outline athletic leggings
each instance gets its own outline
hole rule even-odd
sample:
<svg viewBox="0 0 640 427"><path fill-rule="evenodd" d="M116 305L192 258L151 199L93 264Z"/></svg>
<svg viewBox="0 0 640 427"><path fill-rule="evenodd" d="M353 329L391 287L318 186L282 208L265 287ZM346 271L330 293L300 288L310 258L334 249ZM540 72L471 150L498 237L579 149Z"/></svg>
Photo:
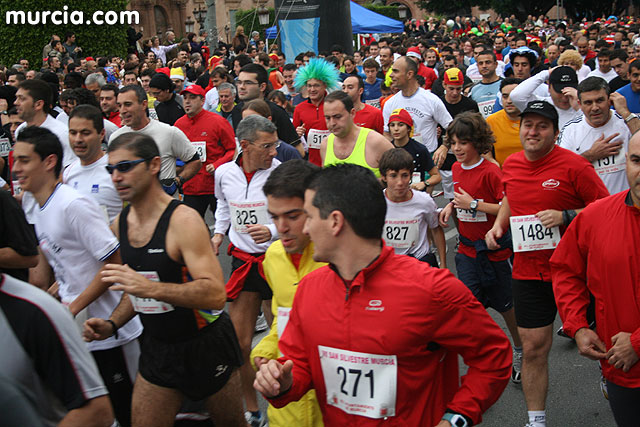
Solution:
<svg viewBox="0 0 640 427"><path fill-rule="evenodd" d="M628 388L617 385L607 380L607 388L609 399L609 403L613 413L616 424L620 427L637 427L640 422L640 388Z"/></svg>

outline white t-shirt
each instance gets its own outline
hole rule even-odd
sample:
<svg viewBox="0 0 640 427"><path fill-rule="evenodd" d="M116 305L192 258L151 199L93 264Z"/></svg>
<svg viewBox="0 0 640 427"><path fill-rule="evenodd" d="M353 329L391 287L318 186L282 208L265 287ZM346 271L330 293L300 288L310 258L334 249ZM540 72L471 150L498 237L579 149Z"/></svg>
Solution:
<svg viewBox="0 0 640 427"><path fill-rule="evenodd" d="M68 137L68 126L50 115L47 115L46 120L39 126L49 130L57 136L63 148L63 167L67 166L78 158L73 152L70 145ZM28 126L26 122L24 122L15 130L16 140L20 132Z"/></svg>
<svg viewBox="0 0 640 427"><path fill-rule="evenodd" d="M105 154L95 162L87 166L82 166L79 159L75 161L64 170L63 175L63 183L67 184L77 190L83 195L94 199L98 202L110 225L122 209L122 202L105 167L108 163L108 159Z"/></svg>
<svg viewBox="0 0 640 427"><path fill-rule="evenodd" d="M411 116L414 123L414 133L413 138L417 141L425 145L429 152L434 152L437 148L437 125L439 124L446 129L452 118L440 98L423 88L419 88L412 96L408 97L399 92L392 97L385 103L383 111L384 124L384 131L389 132L388 124L390 116L394 109L402 108L406 110Z"/></svg>
<svg viewBox="0 0 640 427"><path fill-rule="evenodd" d="M60 183L43 206L39 206L31 213L40 248L54 271L59 287L59 294L63 303L70 303L87 288L102 266L104 261L119 248L119 243L107 224L101 209L95 201L82 195L71 187ZM95 341L88 344L90 351L113 348L125 344L139 335L142 331L141 323L137 317L118 330L119 339L112 337L103 341ZM108 318L120 301L123 292L108 290L87 307L87 317Z"/></svg>
<svg viewBox="0 0 640 427"><path fill-rule="evenodd" d="M625 169L625 155L628 149L628 144L631 134L622 117L616 113L611 111L611 117L605 125L594 129L583 116L567 123L560 133L557 144L576 153L581 154L590 149L595 141L604 134L605 138L615 133L619 133L618 137L614 138L611 142L624 142L618 156L611 156L592 163L611 195L629 189Z"/></svg>
<svg viewBox="0 0 640 427"><path fill-rule="evenodd" d="M141 133L150 136L156 143L159 149L161 160L161 164L160 179L174 178L176 175L176 159L179 158L186 162L192 159L196 153L196 149L191 143L184 133L179 129L156 120L150 120L149 124L140 130L134 131L128 126L124 126L114 132L109 140L109 143L122 134L132 132Z"/></svg>
<svg viewBox="0 0 640 427"><path fill-rule="evenodd" d="M604 79L608 82L609 82L616 77L617 77L617 74L613 68L610 69L606 74L602 72L599 68L596 68L589 73L587 77L594 77L592 76L600 77Z"/></svg>
<svg viewBox="0 0 640 427"><path fill-rule="evenodd" d="M208 111L216 113L216 109L219 103L219 95L216 87L212 87L205 95L205 100L203 108Z"/></svg>
<svg viewBox="0 0 640 427"><path fill-rule="evenodd" d="M438 218L437 205L428 193L411 190L413 197L407 201L398 203L392 201L387 197L385 188L385 198L387 205L387 210L383 232L383 238L388 246L392 246L397 254L412 255L419 260L429 252L429 241L427 237L427 228L438 228Z"/></svg>

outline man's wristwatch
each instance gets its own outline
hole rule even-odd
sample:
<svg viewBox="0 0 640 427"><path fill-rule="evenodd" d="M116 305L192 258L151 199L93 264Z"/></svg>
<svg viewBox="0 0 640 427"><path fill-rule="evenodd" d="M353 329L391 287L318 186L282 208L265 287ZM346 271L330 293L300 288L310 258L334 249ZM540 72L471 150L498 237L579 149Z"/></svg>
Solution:
<svg viewBox="0 0 640 427"><path fill-rule="evenodd" d="M470 427L469 423L467 421L463 416L459 414L449 413L445 413L442 418L442 420L446 420L447 421L454 427Z"/></svg>
<svg viewBox="0 0 640 427"><path fill-rule="evenodd" d="M630 113L624 120L626 124L627 123L633 119L635 118L639 118L640 117L636 114L634 113Z"/></svg>
<svg viewBox="0 0 640 427"><path fill-rule="evenodd" d="M479 201L477 199L470 201L470 210L475 211L477 210Z"/></svg>

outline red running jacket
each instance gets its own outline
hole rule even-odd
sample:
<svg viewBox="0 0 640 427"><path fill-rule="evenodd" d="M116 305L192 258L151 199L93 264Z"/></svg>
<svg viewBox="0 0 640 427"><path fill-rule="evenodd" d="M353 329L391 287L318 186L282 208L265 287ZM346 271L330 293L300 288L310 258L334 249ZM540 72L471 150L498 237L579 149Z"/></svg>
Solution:
<svg viewBox="0 0 640 427"><path fill-rule="evenodd" d="M640 211L633 206L629 191L624 191L593 203L583 210L572 222L563 236L550 261L554 294L565 332L572 338L580 328L587 327L586 310L589 303L589 291L595 296L597 333L608 349L612 346L611 337L620 332L631 333L631 343L636 353L640 356L640 262L637 258L640 254ZM627 373L615 368L603 358L601 365L605 378L620 386L632 388L640 387L640 363L636 363Z"/></svg>
<svg viewBox="0 0 640 427"><path fill-rule="evenodd" d="M315 388L325 424L329 426L432 426L437 424L447 408L467 416L476 424L481 422L481 416L500 396L509 381L512 357L510 341L467 288L447 270L434 268L413 258L396 254L383 243L381 254L370 266L359 272L349 287L331 266L322 267L309 274L300 282L288 323L279 344L283 357L280 362L290 359L294 362L292 389L270 402L277 408L300 398L311 388ZM395 416L379 419L350 414L328 403L318 345L375 355L396 355L397 361ZM458 353L470 368L461 383L458 372ZM362 377L361 382L368 394L367 378ZM350 392L352 383L345 386Z"/></svg>

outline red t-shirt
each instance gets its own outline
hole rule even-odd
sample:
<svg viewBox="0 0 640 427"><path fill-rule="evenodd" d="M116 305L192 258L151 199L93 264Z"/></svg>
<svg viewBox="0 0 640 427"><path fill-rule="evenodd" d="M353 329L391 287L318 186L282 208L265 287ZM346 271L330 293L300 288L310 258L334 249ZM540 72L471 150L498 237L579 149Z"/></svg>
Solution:
<svg viewBox="0 0 640 427"><path fill-rule="evenodd" d="M384 122L381 110L365 103L362 110L356 112L354 122L358 126L368 128L374 130L382 135L384 131Z"/></svg>
<svg viewBox="0 0 640 427"><path fill-rule="evenodd" d="M480 164L470 169L463 168L461 163L455 162L452 167L454 190L459 193L461 187L475 199L479 199L487 203L497 204L501 201L504 195L502 180L502 172L498 166L491 162L482 159ZM486 222L472 222L458 221L458 228L461 235L473 241L484 239L485 235L492 227L496 219L494 215L486 214ZM487 253L490 261L502 261L508 259L512 254L511 248ZM477 257L475 247L468 246L460 242L459 253L473 258Z"/></svg>
<svg viewBox="0 0 640 427"><path fill-rule="evenodd" d="M532 162L526 159L524 151L513 154L507 158L503 166L503 181L505 193L511 210L511 216L532 215L547 209L563 210L580 209L598 199L608 196L608 191L590 163L584 157L555 145L551 152L542 158ZM515 253L512 277L521 280L536 280L551 281L549 260L554 250L537 250L539 251L519 252ZM565 227L560 227L560 232L564 232Z"/></svg>
<svg viewBox="0 0 640 427"><path fill-rule="evenodd" d="M317 108L310 100L306 100L295 107L293 118L293 126L296 128L304 124L306 130L305 135L309 143L308 136L310 129L327 130L326 123L324 116L324 99ZM322 163L319 148L313 148L309 147L309 161L321 167Z"/></svg>

